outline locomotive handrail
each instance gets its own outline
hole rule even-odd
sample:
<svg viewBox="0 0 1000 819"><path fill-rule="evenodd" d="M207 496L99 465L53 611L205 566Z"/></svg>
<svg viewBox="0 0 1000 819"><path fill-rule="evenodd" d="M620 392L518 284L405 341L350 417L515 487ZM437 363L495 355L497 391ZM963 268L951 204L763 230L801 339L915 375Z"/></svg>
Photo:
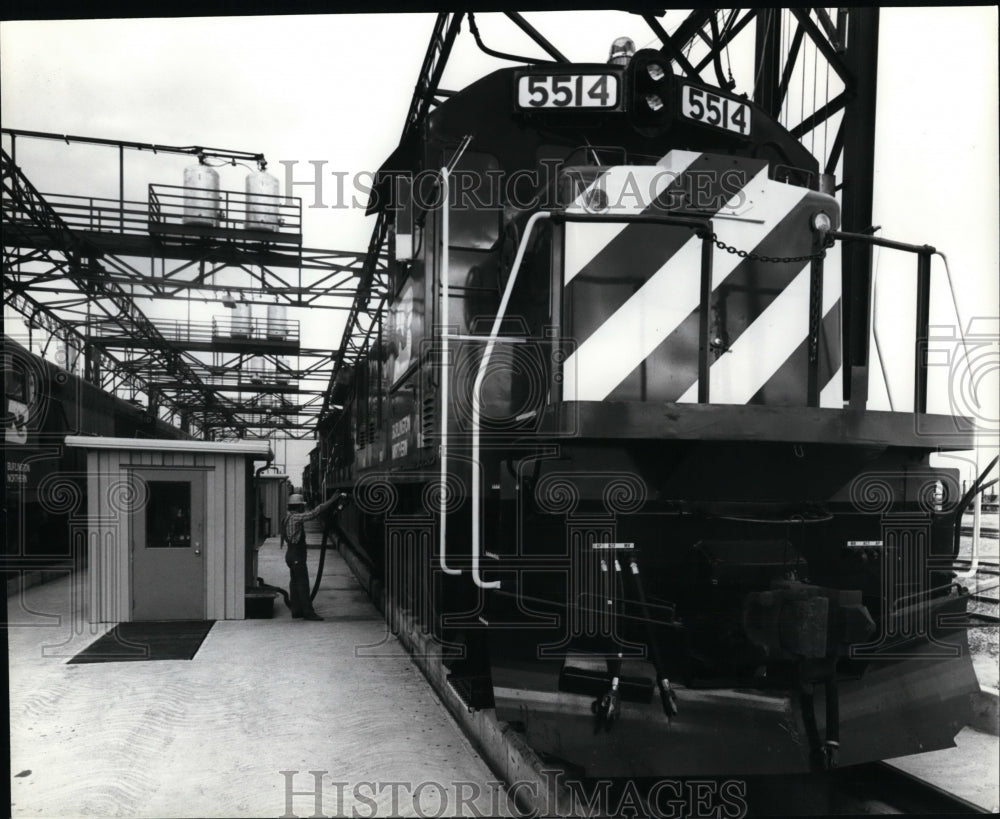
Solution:
<svg viewBox="0 0 1000 819"><path fill-rule="evenodd" d="M500 589L501 581L484 581L479 572L480 544L480 482L478 469L480 450L480 393L493 348L500 340L498 336L528 245L535 227L541 220L550 220L557 223L572 222L626 222L663 224L686 227L696 231L703 243L701 273L700 335L699 352L699 402L708 402L708 309L711 291L712 259L712 222L708 219L669 215L639 214L606 215L600 214L575 214L560 210L535 212L528 220L503 293L477 372L472 391L472 576L477 586L486 589Z"/></svg>
<svg viewBox="0 0 1000 819"><path fill-rule="evenodd" d="M552 221L557 223L568 222L640 223L651 224L661 224L675 226L687 227L695 231L700 238L705 238L706 232L710 238L712 231L712 223L710 219L705 218L664 214L631 213L615 214L574 213L563 210L561 211L549 211Z"/></svg>
<svg viewBox="0 0 1000 819"><path fill-rule="evenodd" d="M859 241L872 245L917 254L916 324L914 345L914 390L913 413L927 413L927 358L926 349L929 339L931 257L938 252L932 245L917 245L886 239L867 234L830 230L825 232L828 240ZM875 317L872 316L873 331L877 331Z"/></svg>
<svg viewBox="0 0 1000 819"><path fill-rule="evenodd" d="M499 334L501 324L511 297L523 259L534 229L538 222L554 217L552 211L540 211L533 214L528 220L509 275L485 349L477 370L472 392L472 486L471 490L472 504L472 577L477 586L486 589L498 589L501 585L499 580L487 581L482 580L479 569L480 543L479 463L480 445L480 393L486 370Z"/></svg>
<svg viewBox="0 0 1000 819"><path fill-rule="evenodd" d="M446 562L447 509L448 420L449 384L447 371L449 350L449 337L448 330L450 294L449 290L450 198L450 186L449 179L452 168L457 164L471 141L471 136L466 136L453 156L451 163L441 168L442 213L441 294L442 301L441 314L442 337L441 356L441 391L442 419L441 423L439 507L440 516L439 533L439 566L444 573L455 576L461 574L461 570L448 567ZM474 572L478 572L478 563L474 562ZM477 508L474 498L472 507ZM477 475L473 465L473 476Z"/></svg>

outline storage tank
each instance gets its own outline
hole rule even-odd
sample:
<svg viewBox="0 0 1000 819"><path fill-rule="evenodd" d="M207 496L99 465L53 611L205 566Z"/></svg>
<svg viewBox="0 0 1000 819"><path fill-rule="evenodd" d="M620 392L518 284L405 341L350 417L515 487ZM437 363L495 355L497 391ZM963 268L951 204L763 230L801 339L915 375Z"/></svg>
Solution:
<svg viewBox="0 0 1000 819"><path fill-rule="evenodd" d="M277 231L279 226L279 179L264 171L256 171L247 175L245 182L247 201L246 229Z"/></svg>
<svg viewBox="0 0 1000 819"><path fill-rule="evenodd" d="M285 341L287 334L287 309L284 305L278 304L270 304L267 308L267 339L275 341Z"/></svg>
<svg viewBox="0 0 1000 819"><path fill-rule="evenodd" d="M218 226L222 214L219 175L217 171L208 166L199 164L185 168L183 174L184 183L183 218L183 224L194 225Z"/></svg>
<svg viewBox="0 0 1000 819"><path fill-rule="evenodd" d="M252 356L249 361L247 372L249 379L252 384L262 384L264 380L265 366L265 360L263 356Z"/></svg>
<svg viewBox="0 0 1000 819"><path fill-rule="evenodd" d="M250 304L243 302L238 302L234 310L231 327L231 332L232 338L239 339L248 339L251 334L252 316Z"/></svg>

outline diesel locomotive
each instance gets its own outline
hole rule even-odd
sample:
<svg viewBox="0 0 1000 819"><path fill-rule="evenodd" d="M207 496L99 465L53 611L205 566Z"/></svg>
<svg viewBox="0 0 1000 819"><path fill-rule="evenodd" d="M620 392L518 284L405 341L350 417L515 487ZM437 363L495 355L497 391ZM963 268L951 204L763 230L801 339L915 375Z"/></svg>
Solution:
<svg viewBox="0 0 1000 819"><path fill-rule="evenodd" d="M389 606L407 609L439 642L454 686L473 708L493 708L539 752L597 776L749 774L803 771L949 747L968 718L969 693L977 688L964 630L967 594L954 582L955 530L963 499L956 472L931 464L932 453L972 448L970 426L960 418L926 412L926 365L917 351L913 408L878 412L848 397L852 377L844 361L845 337L868 339L867 312L844 309L853 274L840 261L843 243L872 238L840 232L840 206L815 157L777 120L745 96L676 75L658 50L642 50L617 63L525 65L497 70L443 100L384 163L369 207L389 220L389 295L365 357L338 373L307 476L314 494L348 489L354 500L338 521L340 539L366 562ZM926 278L932 248L896 245ZM914 346L926 335L926 287L920 290Z"/></svg>
<svg viewBox="0 0 1000 819"><path fill-rule="evenodd" d="M4 536L5 580L14 577L18 570L64 570L71 566L77 568L86 557L85 543L74 552L73 531L79 535L86 527L87 512L86 477L86 451L64 446L66 435L89 435L175 439L189 436L140 407L108 393L65 368L34 354L11 337L4 334L2 348L4 391Z"/></svg>

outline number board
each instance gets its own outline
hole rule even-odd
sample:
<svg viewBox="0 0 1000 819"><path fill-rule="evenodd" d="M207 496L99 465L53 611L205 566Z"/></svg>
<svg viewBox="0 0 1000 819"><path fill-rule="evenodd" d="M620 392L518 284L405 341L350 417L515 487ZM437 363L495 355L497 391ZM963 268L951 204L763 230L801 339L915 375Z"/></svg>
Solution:
<svg viewBox="0 0 1000 819"><path fill-rule="evenodd" d="M620 108L619 75L611 73L564 74L535 74L519 75L517 82L517 106L522 109L532 109L555 108L616 110Z"/></svg>
<svg viewBox="0 0 1000 819"><path fill-rule="evenodd" d="M682 89L682 113L684 117L706 125L734 132L743 136L749 136L751 127L751 110L748 104L711 92L706 89L685 84Z"/></svg>

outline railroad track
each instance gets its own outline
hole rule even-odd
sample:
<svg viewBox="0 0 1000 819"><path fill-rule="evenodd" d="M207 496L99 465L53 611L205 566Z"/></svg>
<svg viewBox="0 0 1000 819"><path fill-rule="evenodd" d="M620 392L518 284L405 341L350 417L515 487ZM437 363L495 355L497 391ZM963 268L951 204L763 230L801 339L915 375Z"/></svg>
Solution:
<svg viewBox="0 0 1000 819"><path fill-rule="evenodd" d="M572 781L572 797L550 802L564 809L555 811L560 815L622 817L722 816L733 817L788 816L847 816L893 814L941 816L989 814L988 810L887 763L879 762L837 769L833 772L782 776L711 778L580 780Z"/></svg>
<svg viewBox="0 0 1000 819"><path fill-rule="evenodd" d="M979 559L977 567L977 573L986 576L996 576L1000 575L1000 563L994 560L988 559L987 560ZM972 562L971 558L960 557L962 558L956 558L952 561L956 570L963 571L967 570L972 567Z"/></svg>
<svg viewBox="0 0 1000 819"><path fill-rule="evenodd" d="M893 813L942 816L952 815L985 814L989 811L939 787L918 778L888 763L880 762L840 769L831 777L844 792L866 808L865 813Z"/></svg>

